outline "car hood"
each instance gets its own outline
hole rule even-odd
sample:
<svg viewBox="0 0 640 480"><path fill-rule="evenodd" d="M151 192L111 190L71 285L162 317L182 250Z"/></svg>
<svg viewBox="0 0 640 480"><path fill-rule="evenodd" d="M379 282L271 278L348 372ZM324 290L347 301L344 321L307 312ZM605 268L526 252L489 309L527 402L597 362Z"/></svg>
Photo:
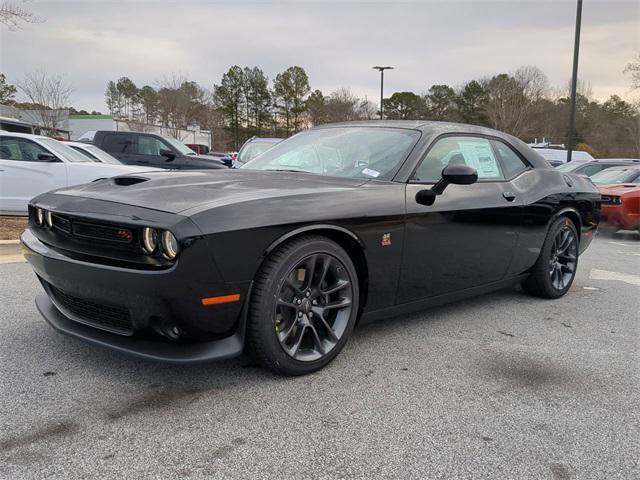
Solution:
<svg viewBox="0 0 640 480"><path fill-rule="evenodd" d="M356 188L368 181L364 179L357 179L321 176L303 173L224 169L224 170L190 171L170 171L144 172L133 175L124 175L88 184L56 190L55 194L88 198L143 207L173 213L183 213L188 210L197 211L218 206L270 198L338 192Z"/></svg>

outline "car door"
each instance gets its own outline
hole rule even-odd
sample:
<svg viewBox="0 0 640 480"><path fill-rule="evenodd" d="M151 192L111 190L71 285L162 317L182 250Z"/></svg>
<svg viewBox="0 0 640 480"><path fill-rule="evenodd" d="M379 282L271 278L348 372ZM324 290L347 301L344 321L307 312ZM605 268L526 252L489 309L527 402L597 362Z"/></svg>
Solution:
<svg viewBox="0 0 640 480"><path fill-rule="evenodd" d="M438 138L428 150L406 187L406 202L407 216L401 276L397 302L403 303L498 282L505 277L517 245L522 215L522 201L513 193L509 179L528 167L509 146L484 137L467 135L451 135ZM466 164L476 169L479 180L471 185L449 185L431 206L419 205L415 199L417 192L429 188L440 179L443 168L450 164ZM498 147L505 147L519 164L510 167L502 163Z"/></svg>
<svg viewBox="0 0 640 480"><path fill-rule="evenodd" d="M176 153L175 159L168 162L168 157L161 155L162 150L167 150L175 152L170 146L159 138L152 135L137 135L137 148L136 152L139 159L138 164L143 164L155 167L164 168L178 168L182 159L180 155Z"/></svg>
<svg viewBox="0 0 640 480"><path fill-rule="evenodd" d="M41 145L27 138L2 135L0 139L0 212L26 213L29 200L42 193L67 185L67 172L66 165L50 151ZM42 155L49 155L48 159L44 160Z"/></svg>
<svg viewBox="0 0 640 480"><path fill-rule="evenodd" d="M140 160L141 160L137 154L137 144L134 140L134 135L129 133L115 132L110 133L105 133L102 139L98 146L103 150L110 154L125 164L133 165L140 164ZM143 164L149 165L149 161L143 161Z"/></svg>

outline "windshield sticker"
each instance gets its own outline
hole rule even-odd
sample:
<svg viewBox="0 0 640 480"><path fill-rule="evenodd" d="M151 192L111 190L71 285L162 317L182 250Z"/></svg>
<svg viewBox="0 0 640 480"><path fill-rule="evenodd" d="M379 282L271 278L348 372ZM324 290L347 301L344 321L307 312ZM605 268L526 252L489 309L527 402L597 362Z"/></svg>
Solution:
<svg viewBox="0 0 640 480"><path fill-rule="evenodd" d="M367 168L366 168L361 172L364 174L371 177L376 178L380 175L380 172Z"/></svg>

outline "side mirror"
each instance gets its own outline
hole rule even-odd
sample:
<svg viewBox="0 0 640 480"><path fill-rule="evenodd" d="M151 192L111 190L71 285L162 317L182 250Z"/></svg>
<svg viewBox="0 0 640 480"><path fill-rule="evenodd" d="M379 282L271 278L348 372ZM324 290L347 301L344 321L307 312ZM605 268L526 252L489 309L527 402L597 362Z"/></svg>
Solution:
<svg viewBox="0 0 640 480"><path fill-rule="evenodd" d="M161 149L159 153L160 153L161 156L166 157L166 161L172 161L176 158L176 154L172 151L168 149Z"/></svg>
<svg viewBox="0 0 640 480"><path fill-rule="evenodd" d="M442 194L449 184L469 185L477 182L478 178L477 171L473 168L466 165L449 165L443 169L441 174L442 178L430 189L422 190L416 193L415 199L417 203L429 206L435 202L436 196Z"/></svg>
<svg viewBox="0 0 640 480"><path fill-rule="evenodd" d="M58 158L54 155L50 153L39 153L37 157L38 161L45 162L57 162Z"/></svg>

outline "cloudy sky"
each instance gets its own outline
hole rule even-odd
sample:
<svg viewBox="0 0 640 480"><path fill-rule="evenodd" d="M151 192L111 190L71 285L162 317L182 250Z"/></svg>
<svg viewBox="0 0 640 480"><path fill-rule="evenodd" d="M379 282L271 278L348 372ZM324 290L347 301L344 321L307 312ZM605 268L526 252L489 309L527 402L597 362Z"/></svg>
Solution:
<svg viewBox="0 0 640 480"><path fill-rule="evenodd" d="M537 65L547 74L552 84L565 86L570 79L575 15L575 0L535 1L514 0L438 1L297 1L293 2L177 0L133 1L44 1L32 0L26 4L32 12L47 19L44 23L27 25L12 33L0 26L0 69L11 82L21 79L26 72L41 70L63 76L74 86L73 103L75 107L106 111L103 94L108 80L128 75L137 85L155 85L174 71L185 75L209 89L231 65L260 66L270 78L290 65L304 66L313 87L327 92L344 86L375 101L379 96L379 76L370 66L383 64L396 66L385 78L385 92L410 90L424 93L432 83L459 85L471 79L514 70L522 65ZM603 99L613 94L629 97L629 79L621 71L640 49L640 0L584 0L579 78L590 84L594 98Z"/></svg>

